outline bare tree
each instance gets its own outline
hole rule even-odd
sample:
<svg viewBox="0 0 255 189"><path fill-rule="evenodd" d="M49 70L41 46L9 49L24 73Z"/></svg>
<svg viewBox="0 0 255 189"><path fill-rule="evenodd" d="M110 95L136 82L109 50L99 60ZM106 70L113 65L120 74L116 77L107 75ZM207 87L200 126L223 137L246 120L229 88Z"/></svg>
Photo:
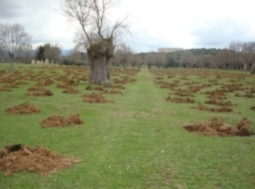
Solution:
<svg viewBox="0 0 255 189"><path fill-rule="evenodd" d="M216 55L216 60L218 64L218 67L222 69L233 69L235 66L236 60L237 58L235 52L233 50L225 49L221 49L223 50L219 50Z"/></svg>
<svg viewBox="0 0 255 189"><path fill-rule="evenodd" d="M45 44L44 47L44 57L49 59L51 63L55 63L55 62L59 61L61 53L61 51L60 47L56 44L55 45L53 44Z"/></svg>
<svg viewBox="0 0 255 189"><path fill-rule="evenodd" d="M240 53L242 50L243 43L240 41L233 41L229 44L229 48L227 49L234 51L236 53Z"/></svg>
<svg viewBox="0 0 255 189"><path fill-rule="evenodd" d="M192 52L188 51L184 51L181 56L180 58L180 62L181 66L185 67L183 68L191 67L192 63L192 60L194 56Z"/></svg>
<svg viewBox="0 0 255 189"><path fill-rule="evenodd" d="M137 54L130 53L128 56L127 60L128 62L128 64L130 64L132 68L135 68L136 65L139 69L140 68L142 60L141 59Z"/></svg>
<svg viewBox="0 0 255 189"><path fill-rule="evenodd" d="M166 65L167 57L166 59L166 54L164 53L158 53L154 55L154 58L155 64L157 68L161 68L165 66Z"/></svg>
<svg viewBox="0 0 255 189"><path fill-rule="evenodd" d="M253 63L250 73L253 74L255 74L255 63Z"/></svg>
<svg viewBox="0 0 255 189"><path fill-rule="evenodd" d="M245 70L247 66L246 65L243 58L243 54L242 52L244 43L243 43L240 41L232 41L229 45L229 50L234 52L233 58L234 60L234 65L235 69L240 69L242 66L244 71Z"/></svg>
<svg viewBox="0 0 255 189"><path fill-rule="evenodd" d="M255 42L246 42L248 43L243 43L241 54L241 59L243 63L244 67L243 69L244 71L249 70L251 69L253 64L255 61Z"/></svg>
<svg viewBox="0 0 255 189"><path fill-rule="evenodd" d="M212 55L208 54L207 55L203 55L202 58L202 64L204 68L211 68L213 63L213 59Z"/></svg>
<svg viewBox="0 0 255 189"><path fill-rule="evenodd" d="M31 44L26 44L24 45L20 48L17 50L16 60L17 58L20 62L27 63L32 62L30 61L34 58L32 53L33 49Z"/></svg>
<svg viewBox="0 0 255 189"><path fill-rule="evenodd" d="M69 52L67 56L64 60L66 61L66 64L79 65L86 65L86 54L83 52L78 51L77 49L74 49L70 51Z"/></svg>
<svg viewBox="0 0 255 189"><path fill-rule="evenodd" d="M96 84L104 84L110 82L110 76L108 67L110 59L113 57L115 45L114 44L114 39L121 36L123 33L128 31L128 28L125 22L128 16L114 22L109 19L108 14L110 10L115 4L115 0L64 0L64 5L61 7L64 13L70 20L74 20L78 21L79 25L81 26L82 32L79 36L80 41L79 44L80 46L84 46L87 52L91 70L90 71L90 77L89 82Z"/></svg>
<svg viewBox="0 0 255 189"><path fill-rule="evenodd" d="M147 65L148 69L151 69L152 65L155 64L155 57L153 53L149 53L145 56L144 60L146 65Z"/></svg>
<svg viewBox="0 0 255 189"><path fill-rule="evenodd" d="M126 68L128 64L128 58L131 53L132 55L132 49L128 46L126 44L123 44L119 45L115 52L115 62L117 65L117 66L121 65L124 68Z"/></svg>
<svg viewBox="0 0 255 189"><path fill-rule="evenodd" d="M25 30L23 26L18 24L11 25L7 24L0 24L0 46L3 50L8 52L9 58L11 59L10 64L10 70L13 70L13 60L17 55L18 51L22 50L24 46L30 43L31 39L31 38L27 32L25 32Z"/></svg>
<svg viewBox="0 0 255 189"><path fill-rule="evenodd" d="M2 48L1 47L0 45L0 62L4 62L4 52Z"/></svg>

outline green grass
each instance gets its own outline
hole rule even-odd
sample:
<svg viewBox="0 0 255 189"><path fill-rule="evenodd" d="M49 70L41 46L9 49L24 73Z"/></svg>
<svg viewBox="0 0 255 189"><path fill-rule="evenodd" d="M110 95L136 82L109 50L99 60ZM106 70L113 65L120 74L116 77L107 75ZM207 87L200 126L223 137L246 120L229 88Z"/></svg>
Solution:
<svg viewBox="0 0 255 189"><path fill-rule="evenodd" d="M250 109L255 103L254 98L248 98L234 97L234 93L229 93L228 98L234 103L238 104L231 113L212 113L192 109L190 104L178 104L164 101L171 91L167 89L162 89L154 81L156 76L152 75L147 68L143 68L135 77L138 82L131 84L126 84L122 95L104 95L116 103L96 104L83 103L81 95L92 93L84 89L89 85L84 81L74 88L79 90L81 94L62 94L63 89L55 88L57 82L48 88L55 94L51 97L30 97L25 95L27 88L32 86L36 83L31 81L26 85L22 85L10 92L0 92L0 148L11 143L21 143L28 146L40 145L67 156L73 156L84 160L67 169L41 177L34 173L24 172L13 174L10 178L5 177L4 172L0 172L0 188L7 189L35 189L102 188L213 188L238 188L243 188L247 189L255 187L255 137L227 137L205 136L189 133L183 129L184 125L217 117L224 118L228 124L235 125L244 117L248 117L252 122L251 128L255 129L255 112ZM80 119L85 122L81 126L61 128L41 128L40 121L53 114L68 115L80 113ZM27 101L34 103L42 112L34 115L7 115L4 110L14 105L20 104ZM206 83L215 77L208 72L203 70L208 77L201 79L197 76L185 76L189 80L181 81L182 83L194 81ZM21 65L21 74L28 70L32 70L36 73L44 69L36 66ZM182 78L177 75L172 78L167 78L167 71L160 70L164 81L169 82ZM202 103L206 100L205 95L199 92L194 95L195 103ZM255 83L255 77L245 73L245 80L239 80L245 85L247 81ZM227 73L240 76L241 72L228 72L218 71L218 73ZM51 67L57 72L64 75L62 68ZM228 83L228 78L217 79L219 83ZM8 69L7 64L2 64L0 68ZM169 70L171 75L176 71ZM176 69L181 72L186 70ZM0 83L0 87L5 84ZM48 71L44 71L49 75Z"/></svg>

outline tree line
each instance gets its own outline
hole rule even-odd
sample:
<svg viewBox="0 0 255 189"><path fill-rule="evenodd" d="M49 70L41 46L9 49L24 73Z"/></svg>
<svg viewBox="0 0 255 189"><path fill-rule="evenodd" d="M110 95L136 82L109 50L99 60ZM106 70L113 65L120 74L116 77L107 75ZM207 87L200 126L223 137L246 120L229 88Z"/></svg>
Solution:
<svg viewBox="0 0 255 189"><path fill-rule="evenodd" d="M129 14L121 18L111 18L109 13L116 4L116 0L63 0L61 9L68 20L75 21L79 24L80 28L75 38L76 45L74 50L70 51L66 57L61 57L61 48L55 44L46 44L37 48L34 54L34 58L38 60L43 60L47 59L53 63L57 62L63 64L73 64L80 65L87 64L90 68L90 75L89 82L96 84L104 84L110 82L109 65L121 66L125 68L129 65L138 68L142 65L146 65L150 68L155 65L158 68L176 67L193 68L215 68L222 69L255 70L255 42L246 42L234 41L230 43L228 48L222 49L192 49L169 53L158 53L154 52L137 54L133 52L131 48L124 44L118 45L116 42L120 40L122 35L129 32L129 26L127 21ZM10 69L13 69L13 59L24 61L24 57L28 58L32 58L31 51L31 36L27 33L22 25L16 24L12 25L8 24L0 24L0 60L7 55L10 60Z"/></svg>

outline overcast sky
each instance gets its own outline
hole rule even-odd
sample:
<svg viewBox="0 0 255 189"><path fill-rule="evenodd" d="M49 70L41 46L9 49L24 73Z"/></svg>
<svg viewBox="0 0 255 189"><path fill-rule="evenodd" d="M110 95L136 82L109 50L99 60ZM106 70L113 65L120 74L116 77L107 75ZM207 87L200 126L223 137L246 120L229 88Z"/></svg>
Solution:
<svg viewBox="0 0 255 189"><path fill-rule="evenodd" d="M245 42L250 41L255 41L255 14L254 10L255 4L255 0L122 0L116 8L116 11L112 13L117 17L123 18L127 13L131 12L130 22L129 20L131 34L124 37L122 41L126 43L136 52L144 52L157 51L158 48L222 48L227 47L231 41L237 40ZM50 43L56 43L60 44L62 49L67 50L72 49L75 45L73 42L75 31L79 29L75 23L68 22L65 16L61 13L60 8L61 0L0 0L0 23L7 23L12 24L17 23L23 25L25 29L32 37L32 43L34 48L41 44Z"/></svg>

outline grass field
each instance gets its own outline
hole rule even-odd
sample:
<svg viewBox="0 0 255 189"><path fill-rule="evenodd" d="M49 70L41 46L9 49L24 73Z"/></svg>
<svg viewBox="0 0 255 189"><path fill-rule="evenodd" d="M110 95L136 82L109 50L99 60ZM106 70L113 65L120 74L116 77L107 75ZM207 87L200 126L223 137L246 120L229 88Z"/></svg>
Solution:
<svg viewBox="0 0 255 189"><path fill-rule="evenodd" d="M136 74L130 77L137 80L137 82L124 84L123 94L104 94L107 99L114 101L114 103L94 104L83 102L81 95L93 93L85 88L89 85L86 81L81 81L78 86L73 87L81 92L77 94L65 94L62 89L56 87L57 83L62 83L55 80L57 74L67 78L79 75L85 79L88 75L88 70L84 68L79 68L33 65L16 65L17 72L8 72L8 64L0 64L0 70L6 70L1 72L0 81L7 77L14 78L18 73L22 75L31 74L26 84L19 85L11 91L0 91L0 149L8 144L17 143L32 147L39 145L64 155L82 159L82 162L75 164L69 168L42 177L37 174L23 171L6 178L4 172L0 172L0 189L44 189L123 188L137 189L142 188L195 188L223 189L255 188L255 136L243 137L233 137L205 136L188 132L182 127L191 123L208 120L214 117L223 118L226 123L234 126L244 117L248 117L252 123L250 128L255 131L255 112L251 109L255 104L254 92L243 97L236 97L235 92L245 95L245 91L241 90L227 93L227 99L237 106L231 107L233 112L211 112L194 109L198 104L205 104L206 98L204 92L219 88L223 85L234 83L249 88L255 87L255 77L243 72L232 71L198 70L149 70L144 67ZM168 102L165 100L169 95L174 96L179 95L167 88L162 88L159 80L168 83L177 82L181 89L185 90L189 84L212 84L193 94L194 104ZM51 115L57 114L67 116L78 113L84 123L78 126L59 128L41 128L41 121ZM45 87L53 92L54 96L44 97L33 97L25 95L29 87L33 87L36 83L35 78L51 78L55 83ZM8 115L4 110L10 107L24 103L29 101L41 110L40 114L24 115ZM123 70L111 69L112 79L119 79L123 76L127 76ZM0 82L0 88L7 84Z"/></svg>

